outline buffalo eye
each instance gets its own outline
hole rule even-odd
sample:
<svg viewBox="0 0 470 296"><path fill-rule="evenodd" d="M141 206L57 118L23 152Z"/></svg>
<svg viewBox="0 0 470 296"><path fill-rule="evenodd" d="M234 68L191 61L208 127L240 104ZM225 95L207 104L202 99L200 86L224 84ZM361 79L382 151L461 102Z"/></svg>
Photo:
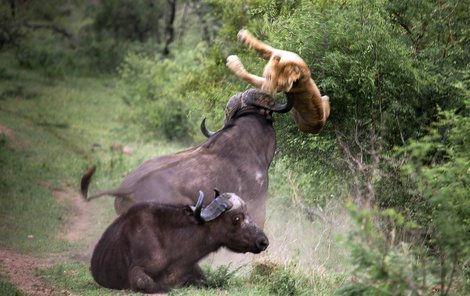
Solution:
<svg viewBox="0 0 470 296"><path fill-rule="evenodd" d="M243 220L243 216L241 215L236 215L232 220L233 224L236 225L240 225Z"/></svg>

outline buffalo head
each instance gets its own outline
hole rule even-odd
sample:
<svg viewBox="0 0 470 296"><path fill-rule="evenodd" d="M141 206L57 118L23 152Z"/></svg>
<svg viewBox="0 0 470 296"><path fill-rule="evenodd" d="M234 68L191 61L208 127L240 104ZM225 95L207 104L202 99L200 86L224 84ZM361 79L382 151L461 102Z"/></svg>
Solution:
<svg viewBox="0 0 470 296"><path fill-rule="evenodd" d="M204 199L204 195L201 191L195 207L192 207L196 219L202 223L213 223L213 227L212 234L219 236L222 245L235 252L242 253L246 252L259 253L267 248L269 244L268 239L264 233L251 219L248 214L246 204L239 196L234 193L226 193L220 194L216 189L216 195L214 200L206 207L202 209Z"/></svg>
<svg viewBox="0 0 470 296"><path fill-rule="evenodd" d="M239 115L245 110L249 110L255 108L260 112L270 117L272 112L281 113L286 113L290 111L294 104L294 97L288 97L288 101L284 104L277 103L270 95L260 90L254 89L250 89L246 91L235 95L230 98L225 108L225 112L224 125L226 125ZM216 132L209 131L205 126L205 118L203 118L200 127L202 133L207 137L212 136Z"/></svg>

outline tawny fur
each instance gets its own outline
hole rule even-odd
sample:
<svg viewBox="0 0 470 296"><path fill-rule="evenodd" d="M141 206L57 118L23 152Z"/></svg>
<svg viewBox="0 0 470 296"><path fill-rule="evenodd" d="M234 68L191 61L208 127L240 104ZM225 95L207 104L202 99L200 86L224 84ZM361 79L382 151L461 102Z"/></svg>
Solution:
<svg viewBox="0 0 470 296"><path fill-rule="evenodd" d="M305 62L296 53L273 48L257 39L248 30L241 30L238 34L238 39L246 45L256 50L262 57L268 61L264 69L263 77L252 74L247 71L238 57L234 55L227 57L227 66L233 73L253 86L273 95L279 92L284 92L288 95L294 96L294 101L293 114L297 125L302 132L311 133L318 133L323 128L330 113L330 106L328 96L321 96L320 91L311 77L311 73Z"/></svg>

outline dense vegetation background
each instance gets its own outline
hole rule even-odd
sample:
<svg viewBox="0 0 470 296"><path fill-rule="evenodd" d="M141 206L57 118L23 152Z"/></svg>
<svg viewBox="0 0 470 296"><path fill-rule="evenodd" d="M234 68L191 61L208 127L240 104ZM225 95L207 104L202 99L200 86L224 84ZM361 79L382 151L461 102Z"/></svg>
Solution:
<svg viewBox="0 0 470 296"><path fill-rule="evenodd" d="M264 61L236 41L238 29L246 28L272 46L296 52L307 62L322 93L329 95L332 109L329 121L320 135L309 135L299 132L290 116L277 116L275 124L278 140L277 154L273 166L272 190L282 192L278 177L287 172L292 186L284 203L303 210L307 216L321 218L331 201L345 206L356 225L347 238L353 270L352 278L335 289L341 295L426 295L432 293L463 295L470 292L470 27L468 13L469 2L464 0L433 1L429 0L337 0L327 1L287 0L220 0L186 1L141 0L53 1L12 0L1 2L0 33L0 51L12 57L20 67L58 81L75 77L113 80L121 100L133 110L126 118L129 124L139 126L141 134L154 141L165 140L189 146L202 140L197 128L202 113L206 115L213 130L222 125L223 109L229 97L249 87L228 72L224 61L229 54L238 54L250 72L262 73ZM0 94L0 101L27 94L22 84L14 82ZM309 293L291 282L299 278L293 277L277 279L290 294ZM8 77L8 66L1 66L0 73L3 79Z"/></svg>

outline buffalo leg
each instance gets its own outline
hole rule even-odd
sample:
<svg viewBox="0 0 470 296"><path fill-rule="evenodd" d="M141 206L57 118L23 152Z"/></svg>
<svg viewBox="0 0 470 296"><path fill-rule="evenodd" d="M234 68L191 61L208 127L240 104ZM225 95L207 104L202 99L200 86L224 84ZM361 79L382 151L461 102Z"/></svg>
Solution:
<svg viewBox="0 0 470 296"><path fill-rule="evenodd" d="M192 268L188 270L187 275L187 277L184 283L185 286L190 285L198 287L202 285L204 282L205 278L201 269L198 264L195 264Z"/></svg>
<svg viewBox="0 0 470 296"><path fill-rule="evenodd" d="M158 287L154 280L148 275L144 271L142 267L138 266L135 266L130 269L128 274L130 286L132 290L139 292L150 293L154 293L166 290L161 288L163 287Z"/></svg>

